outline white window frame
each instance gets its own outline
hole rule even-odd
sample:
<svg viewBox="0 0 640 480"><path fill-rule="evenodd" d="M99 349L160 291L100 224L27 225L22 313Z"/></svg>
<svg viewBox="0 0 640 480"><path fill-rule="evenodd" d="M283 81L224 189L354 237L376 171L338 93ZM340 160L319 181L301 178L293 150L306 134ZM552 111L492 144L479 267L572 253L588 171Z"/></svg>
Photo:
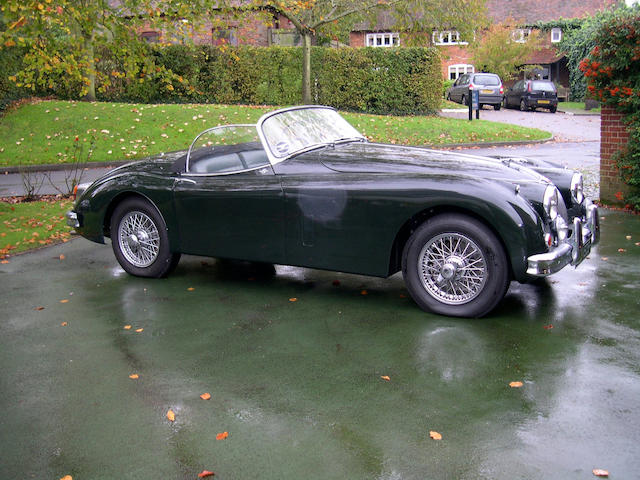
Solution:
<svg viewBox="0 0 640 480"><path fill-rule="evenodd" d="M467 64L456 64L448 66L448 80L455 80L462 75L469 73L475 73L475 69L473 65ZM452 74L455 76L452 78Z"/></svg>
<svg viewBox="0 0 640 480"><path fill-rule="evenodd" d="M365 46L370 47L395 47L400 45L399 33L395 32L377 32L375 33L367 33L365 37Z"/></svg>
<svg viewBox="0 0 640 480"><path fill-rule="evenodd" d="M467 45L469 42L460 41L460 35L458 31L451 30L449 31L433 31L432 36L432 43L435 45Z"/></svg>
<svg viewBox="0 0 640 480"><path fill-rule="evenodd" d="M552 28L551 31L551 42L553 43L557 43L561 41L562 39L562 29L560 28Z"/></svg>
<svg viewBox="0 0 640 480"><path fill-rule="evenodd" d="M531 28L520 28L513 31L512 30L512 35L511 35L514 42L519 43L525 43L528 39L531 33Z"/></svg>

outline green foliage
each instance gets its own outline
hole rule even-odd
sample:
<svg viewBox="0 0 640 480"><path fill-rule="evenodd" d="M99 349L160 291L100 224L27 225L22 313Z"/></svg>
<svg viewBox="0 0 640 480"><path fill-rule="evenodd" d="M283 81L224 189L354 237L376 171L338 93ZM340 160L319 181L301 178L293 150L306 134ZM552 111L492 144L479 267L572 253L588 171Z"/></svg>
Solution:
<svg viewBox="0 0 640 480"><path fill-rule="evenodd" d="M526 42L517 42L512 38L513 26L516 22L508 19L504 23L491 25L484 33L481 41L474 42L470 47L473 62L478 71L484 71L497 74L504 81L514 78L523 70L525 62L530 58L533 52L540 49L540 41L537 30L532 31Z"/></svg>
<svg viewBox="0 0 640 480"><path fill-rule="evenodd" d="M579 67L588 81L588 90L591 96L625 114L629 133L628 147L617 154L617 163L622 178L633 190L626 200L636 208L640 210L640 6L629 9L621 9L611 14L608 20L602 23L593 37L594 46L587 57L580 62Z"/></svg>
<svg viewBox="0 0 640 480"><path fill-rule="evenodd" d="M17 71L22 68L22 59L24 55L24 49L15 48L0 50L0 113L4 111L11 102L23 98L27 95L24 88L18 87L14 81L10 78Z"/></svg>
<svg viewBox="0 0 640 480"><path fill-rule="evenodd" d="M315 71L318 72L314 95L320 103L336 106L341 109L383 114L432 113L439 109L442 84L439 52L435 49L411 48L389 49L364 48L366 49L327 49L316 51L312 58Z"/></svg>
<svg viewBox="0 0 640 480"><path fill-rule="evenodd" d="M115 57L107 50L100 50L97 70L103 75L112 75L111 83L97 92L98 100L149 103L189 103L193 102L226 104L287 105L299 103L301 88L302 50L295 47L257 47L245 46L222 49L210 46L193 47L182 45L147 47L147 54L159 70L172 72L172 79L148 74L144 63L124 65L121 57ZM439 109L442 86L439 55L437 50L427 48L365 49L313 47L312 52L313 78L312 99L314 103L330 105L343 110L401 114L420 113L433 113ZM79 99L82 94L81 86L65 81L65 75L51 78L52 88L39 88L36 92L42 95L53 95L63 98ZM20 67L15 59L2 71L7 72ZM117 74L126 68L139 73L133 75ZM8 87L15 89L9 81Z"/></svg>

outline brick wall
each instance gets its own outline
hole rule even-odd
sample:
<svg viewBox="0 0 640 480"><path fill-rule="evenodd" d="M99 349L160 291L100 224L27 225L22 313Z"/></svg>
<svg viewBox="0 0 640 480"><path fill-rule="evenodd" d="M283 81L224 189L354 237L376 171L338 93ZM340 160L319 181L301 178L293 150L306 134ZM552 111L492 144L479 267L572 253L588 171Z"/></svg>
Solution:
<svg viewBox="0 0 640 480"><path fill-rule="evenodd" d="M605 203L620 203L620 199L616 198L616 193L621 192L627 192L628 188L621 180L615 162L612 158L615 153L620 150L625 148L628 142L629 134L626 126L623 122L624 115L617 112L614 108L603 106L601 113L600 180L600 200Z"/></svg>

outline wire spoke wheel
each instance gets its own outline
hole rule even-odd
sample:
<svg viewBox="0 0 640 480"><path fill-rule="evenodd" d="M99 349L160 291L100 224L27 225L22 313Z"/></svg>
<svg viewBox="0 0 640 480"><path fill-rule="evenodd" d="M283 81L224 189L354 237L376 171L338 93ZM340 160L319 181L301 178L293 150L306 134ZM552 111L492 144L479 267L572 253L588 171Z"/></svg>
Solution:
<svg viewBox="0 0 640 480"><path fill-rule="evenodd" d="M133 266L142 268L150 266L157 259L160 248L160 238L157 226L149 216L140 211L129 211L121 220L118 227L117 237L122 254Z"/></svg>
<svg viewBox="0 0 640 480"><path fill-rule="evenodd" d="M425 244L420 253L418 266L420 278L424 287L429 294L439 301L452 305L464 304L474 299L482 292L487 280L487 263L483 252L473 240L459 233L444 233L435 237Z"/></svg>

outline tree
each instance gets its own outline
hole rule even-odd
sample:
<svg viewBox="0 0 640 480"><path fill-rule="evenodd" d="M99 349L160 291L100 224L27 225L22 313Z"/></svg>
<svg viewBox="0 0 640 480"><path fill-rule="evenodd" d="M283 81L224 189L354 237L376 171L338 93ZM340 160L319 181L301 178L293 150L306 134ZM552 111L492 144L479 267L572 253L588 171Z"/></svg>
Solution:
<svg viewBox="0 0 640 480"><path fill-rule="evenodd" d="M481 41L474 42L470 48L472 53L472 61L478 70L495 73L500 76L503 81L514 78L522 71L534 52L541 48L537 30L533 30L524 38L515 38L518 33L526 33L514 31L515 21L509 19L502 23L491 25L482 35Z"/></svg>
<svg viewBox="0 0 640 480"><path fill-rule="evenodd" d="M256 9L267 8L289 20L303 40L303 66L302 97L303 103L311 103L311 46L313 38L320 35L337 38L349 31L357 22L367 22L371 25L375 25L379 14L391 16L394 22L394 30L405 33L409 42L413 44L427 43L433 29L445 30L452 29L458 30L463 38L469 38L484 19L484 2L480 0L273 0L261 1L253 0L252 7Z"/></svg>
<svg viewBox="0 0 640 480"><path fill-rule="evenodd" d="M113 78L121 77L140 78L157 76L164 79L167 88L171 89L172 72L156 67L147 45L138 35L139 28L156 27L165 31L170 38L190 38L184 32L187 28L192 33L208 16L204 13L215 8L214 0L200 0L193 2L186 0L120 0L116 2L105 0L41 0L4 0L0 12L4 26L0 32L0 49L17 46L26 49L22 70L12 77L16 84L34 90L39 87L53 88L53 82L62 75L72 85L78 85L82 94L89 100L96 100L96 88L107 88ZM108 50L121 60L123 71L100 72L97 66L100 53Z"/></svg>

